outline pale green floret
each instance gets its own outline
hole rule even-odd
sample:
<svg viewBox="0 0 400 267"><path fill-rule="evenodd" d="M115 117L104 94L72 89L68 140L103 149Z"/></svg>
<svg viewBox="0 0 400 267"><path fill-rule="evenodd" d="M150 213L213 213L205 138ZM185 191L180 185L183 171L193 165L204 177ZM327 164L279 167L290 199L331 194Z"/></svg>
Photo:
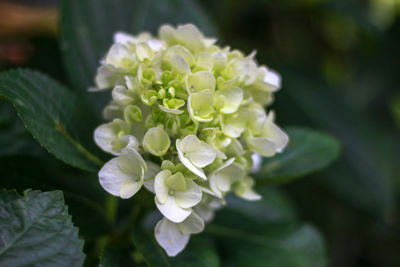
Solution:
<svg viewBox="0 0 400 267"><path fill-rule="evenodd" d="M224 101L221 101L219 112L226 114L230 114L233 113L237 111L242 101L243 97L243 90L238 87L230 87L232 88L228 88L217 91L216 94L217 97L221 97Z"/></svg>
<svg viewBox="0 0 400 267"><path fill-rule="evenodd" d="M194 212L192 212L190 216L180 223L175 223L164 218L158 222L155 228L155 237L157 241L165 250L168 256L172 257L177 255L178 253L182 251L188 242L191 234L194 234L202 232L204 228L204 222L201 217Z"/></svg>
<svg viewBox="0 0 400 267"><path fill-rule="evenodd" d="M215 89L216 85L216 81L214 76L211 72L207 71L200 71L195 73L188 76L187 83L187 90L192 93L198 92L205 89L211 90L213 92Z"/></svg>
<svg viewBox="0 0 400 267"><path fill-rule="evenodd" d="M106 163L100 171L99 174L100 183L106 191L113 195L123 198L129 198L135 194L140 189L143 184L143 180L146 172L147 172L147 164L135 149L127 148L122 151L120 156L113 159Z"/></svg>
<svg viewBox="0 0 400 267"><path fill-rule="evenodd" d="M143 116L141 111L139 107L135 105L128 105L124 110L124 119L127 123L132 124L135 122L141 122Z"/></svg>
<svg viewBox="0 0 400 267"><path fill-rule="evenodd" d="M156 174L154 186L156 195L155 200L157 207L164 216L169 220L176 223L179 223L185 220L192 212L191 206L192 207L198 204L201 200L202 193L200 189L194 181L186 178L179 171L175 174L168 170L164 170Z"/></svg>
<svg viewBox="0 0 400 267"><path fill-rule="evenodd" d="M215 99L213 94L210 90L206 89L199 92L190 94L188 101L188 107L189 113L194 121L203 122L208 122L212 121L216 112L214 108L215 104Z"/></svg>
<svg viewBox="0 0 400 267"><path fill-rule="evenodd" d="M262 197L252 190L252 189L254 185L254 181L255 180L250 177L245 177L245 178L238 181L233 184L233 189L236 195L250 201L258 200Z"/></svg>
<svg viewBox="0 0 400 267"><path fill-rule="evenodd" d="M116 155L119 154L122 149L128 146L132 147L137 149L139 144L137 140L131 133L131 128L126 122L119 119L115 119L111 122L100 126L95 130L94 137L96 144L105 151Z"/></svg>
<svg viewBox="0 0 400 267"><path fill-rule="evenodd" d="M145 150L156 156L163 156L168 150L170 146L170 140L168 134L160 127L153 127L155 128L150 128L146 133L143 139L143 146Z"/></svg>
<svg viewBox="0 0 400 267"><path fill-rule="evenodd" d="M216 151L210 146L203 141L200 140L197 136L193 135L189 135L181 140L177 139L176 142L176 148L178 152L178 156L182 164L186 167L192 172L197 175L201 178L206 180L207 179L202 169L213 162L216 157Z"/></svg>
<svg viewBox="0 0 400 267"><path fill-rule="evenodd" d="M210 221L216 210L222 206L228 193L232 192L247 200L257 200L261 197L253 191L254 180L247 175L257 166L256 158L269 157L281 152L288 143L288 136L275 124L272 112L266 113L266 107L273 102L274 94L282 86L279 74L255 62L255 51L248 56L232 48L215 45L215 39L205 37L194 25L188 24L175 27L162 25L157 38L146 32L135 36L120 32L114 34L114 43L102 61L95 79L97 88L91 88L90 91L112 89L110 101L103 111L104 118L108 121L95 129L94 138L98 146L115 157L105 164L99 173L100 183L107 192L122 198L130 198L143 186L155 195L154 200L158 209L164 217L155 228L156 239L169 256L175 256L186 246L191 234L201 232L205 222ZM152 158L153 162L143 160Z"/></svg>

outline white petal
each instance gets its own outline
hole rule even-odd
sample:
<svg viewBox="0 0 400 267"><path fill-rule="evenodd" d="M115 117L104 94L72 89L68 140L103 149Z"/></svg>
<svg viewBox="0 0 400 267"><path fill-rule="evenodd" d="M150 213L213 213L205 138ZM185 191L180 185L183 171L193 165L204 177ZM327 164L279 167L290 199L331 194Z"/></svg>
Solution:
<svg viewBox="0 0 400 267"><path fill-rule="evenodd" d="M196 205L201 201L202 193L202 192L195 182L191 180L187 179L186 182L186 187L187 187L185 191L175 191L175 200L177 205L182 208L190 208Z"/></svg>
<svg viewBox="0 0 400 267"><path fill-rule="evenodd" d="M181 149L180 148L180 144L181 142L178 138L176 141L176 146L178 153L179 161L180 159L181 163L193 173L205 180L207 180L207 178L202 169L198 168L192 164L192 163L189 159L185 157Z"/></svg>
<svg viewBox="0 0 400 267"><path fill-rule="evenodd" d="M225 97L224 107L219 111L226 114L228 114L233 113L237 111L243 99L243 91L238 87L230 87L232 88L228 88L217 91L217 95L221 95Z"/></svg>
<svg viewBox="0 0 400 267"><path fill-rule="evenodd" d="M195 151L199 149L201 145L201 142L199 138L195 135L191 134L186 136L180 141L179 148L182 152L187 153L193 151Z"/></svg>
<svg viewBox="0 0 400 267"><path fill-rule="evenodd" d="M130 147L125 147L121 152L121 154L119 158L119 166L121 170L125 172L134 176L139 176L143 177L144 173L147 172L147 167L146 163L138 152L134 149Z"/></svg>
<svg viewBox="0 0 400 267"><path fill-rule="evenodd" d="M149 161L146 161L146 163L148 167L147 171L144 175L143 180L144 178L144 187L148 190L153 193L155 193L154 184L155 182L155 177L157 173L161 171L161 169L159 165ZM153 179L149 179L153 177L154 177Z"/></svg>
<svg viewBox="0 0 400 267"><path fill-rule="evenodd" d="M134 44L135 43L137 42L137 38L135 36L122 32L118 32L114 34L114 38L113 38L115 43L120 43L126 45L130 43Z"/></svg>
<svg viewBox="0 0 400 267"><path fill-rule="evenodd" d="M175 54L170 57L170 60L172 68L181 73L185 72L186 73L190 73L190 66L182 56Z"/></svg>
<svg viewBox="0 0 400 267"><path fill-rule="evenodd" d="M231 184L240 179L244 177L246 173L242 166L232 161L233 157L223 165L212 173L209 178L210 180L210 185L213 191L220 197L224 193L229 191L231 187Z"/></svg>
<svg viewBox="0 0 400 267"><path fill-rule="evenodd" d="M168 188L166 185L165 181L168 177L172 175L171 171L167 170L163 170L156 175L154 183L154 190L159 202L163 204L166 203L168 196L169 189Z"/></svg>
<svg viewBox="0 0 400 267"><path fill-rule="evenodd" d="M105 66L101 66L97 69L97 73L95 79L96 86L97 88L96 89L92 88L90 91L99 91L113 87L114 82L119 78L117 74L111 71Z"/></svg>
<svg viewBox="0 0 400 267"><path fill-rule="evenodd" d="M261 167L262 161L262 157L258 154L257 153L253 153L251 157L253 162L253 165L250 171L251 173L255 173L259 171Z"/></svg>
<svg viewBox="0 0 400 267"><path fill-rule="evenodd" d="M187 234L194 234L202 232L204 229L205 224L202 218L194 212L192 212L190 216L185 220L181 223L178 224L178 227L182 233Z"/></svg>
<svg viewBox="0 0 400 267"><path fill-rule="evenodd" d="M221 122L221 128L224 134L230 137L234 138L238 138L246 128L246 125L250 117L250 112L249 114L248 109L242 108L240 108L236 113L223 116Z"/></svg>
<svg viewBox="0 0 400 267"><path fill-rule="evenodd" d="M216 154L215 150L208 145L204 142L201 142L201 144L198 150L187 153L187 156L193 164L194 165L199 168L203 168L208 165L212 163L215 160Z"/></svg>
<svg viewBox="0 0 400 267"><path fill-rule="evenodd" d="M165 47L165 46L164 42L163 42L159 40L151 39L153 40L148 40L147 43L152 49L155 53L156 53L161 50L161 49Z"/></svg>
<svg viewBox="0 0 400 267"><path fill-rule="evenodd" d="M217 183L217 176L212 174L210 175L209 176L209 184L211 189L214 193L213 195L219 198L222 198L222 193L220 189L218 187L216 181Z"/></svg>
<svg viewBox="0 0 400 267"><path fill-rule="evenodd" d="M155 198L155 202L157 207L162 214L169 220L176 223L179 223L183 221L191 214L192 210L193 209L185 209L181 208L177 205L174 197L168 195L166 202L164 204L160 203L160 202L156 196Z"/></svg>
<svg viewBox="0 0 400 267"><path fill-rule="evenodd" d="M263 131L265 131L266 135L269 138L275 143L276 149L277 152L281 152L285 148L289 141L289 138L287 134L283 131L275 124L269 120L268 120Z"/></svg>
<svg viewBox="0 0 400 267"><path fill-rule="evenodd" d="M135 136L129 135L125 135L127 136L123 136L120 140L126 143L127 144L126 146L127 148L131 148L137 150L139 149L139 145L140 145L138 141Z"/></svg>
<svg viewBox="0 0 400 267"><path fill-rule="evenodd" d="M248 190L247 190L243 193L240 195L240 197L249 201L254 201L259 200L263 197L262 196L258 194L254 191L250 189Z"/></svg>
<svg viewBox="0 0 400 267"><path fill-rule="evenodd" d="M116 196L120 196L120 191L123 184L133 182L140 180L140 177L133 177L130 175L122 171L119 167L118 158L113 158L105 164L99 173L99 179L100 183L105 190L111 194ZM134 178L139 178L135 180Z"/></svg>
<svg viewBox="0 0 400 267"><path fill-rule="evenodd" d="M157 241L160 245L166 252L168 256L173 257L183 250L189 241L190 235L184 234L179 230L178 225L164 218L158 222L155 228L155 237Z"/></svg>
<svg viewBox="0 0 400 267"><path fill-rule="evenodd" d="M123 69L124 65L123 62L127 59L132 60L132 56L128 50L126 46L120 43L116 43L111 46L111 47L107 55L106 56L105 60L106 66L107 64L109 68L115 68L116 71L119 71L121 67Z"/></svg>
<svg viewBox="0 0 400 267"><path fill-rule="evenodd" d="M110 153L115 154L117 152L113 150L112 147L111 143L115 140L117 139L116 135L113 128L110 123L106 124L103 124L96 128L94 134L94 139L96 144L103 150Z"/></svg>
<svg viewBox="0 0 400 267"><path fill-rule="evenodd" d="M249 148L250 149L259 154L262 156L268 157L273 156L276 152L276 148L274 142L273 142L267 138L261 137L248 137L250 138L246 138L246 142Z"/></svg>
<svg viewBox="0 0 400 267"><path fill-rule="evenodd" d="M124 199L130 198L131 197L139 191L143 184L143 180L142 179L136 182L136 181L125 182L121 187L120 190L120 197Z"/></svg>
<svg viewBox="0 0 400 267"><path fill-rule="evenodd" d="M198 92L204 89L208 89L215 92L216 82L214 75L211 72L207 71L199 71L187 77L187 88L188 92Z"/></svg>
<svg viewBox="0 0 400 267"><path fill-rule="evenodd" d="M124 132L129 132L129 126L124 122L118 119L116 119L109 123L103 124L96 128L94 134L94 138L95 142L101 149L114 155L118 155L120 151L118 150L113 150L112 143L120 139L118 135L121 131ZM134 143L137 142L136 138L132 136L132 139L128 138L120 140L120 141L124 142L125 140L126 145L130 142Z"/></svg>
<svg viewBox="0 0 400 267"><path fill-rule="evenodd" d="M275 91L281 87L281 76L276 72L272 70L269 70L266 74L264 78L264 82L268 84L272 87L272 91Z"/></svg>

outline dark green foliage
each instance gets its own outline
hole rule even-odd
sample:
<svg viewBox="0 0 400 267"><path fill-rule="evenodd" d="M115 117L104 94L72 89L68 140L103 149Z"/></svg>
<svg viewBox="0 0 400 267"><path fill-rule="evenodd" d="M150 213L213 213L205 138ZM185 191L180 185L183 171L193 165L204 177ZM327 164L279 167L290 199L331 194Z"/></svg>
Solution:
<svg viewBox="0 0 400 267"><path fill-rule="evenodd" d="M83 245L83 241L78 238L78 230L74 227L72 223L63 199L63 195L61 191L46 192L42 193L39 191L25 191L23 198L15 197L11 197L10 193L2 191L0 195L0 266L81 266L84 260L85 256L82 251Z"/></svg>

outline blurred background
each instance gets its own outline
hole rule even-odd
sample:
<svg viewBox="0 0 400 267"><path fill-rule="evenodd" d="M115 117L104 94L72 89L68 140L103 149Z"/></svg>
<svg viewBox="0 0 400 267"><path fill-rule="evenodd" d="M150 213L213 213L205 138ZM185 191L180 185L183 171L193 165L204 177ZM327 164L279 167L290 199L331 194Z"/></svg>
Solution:
<svg viewBox="0 0 400 267"><path fill-rule="evenodd" d="M283 88L278 94L272 109L277 111L277 121L282 126L295 125L324 130L338 138L342 144L341 157L330 167L303 179L282 187L298 209L299 217L317 226L326 238L331 266L400 266L400 67L400 0L278 0L199 0L198 4L210 15L217 29L220 45L228 44L249 53L256 49L258 62L267 65L282 74ZM0 70L18 67L28 67L42 71L63 82L67 83L57 38L58 12L56 0L30 0L8 1L0 0ZM4 129L11 129L14 138L20 140L15 146L28 147L23 144L24 137L31 139L17 119L10 106L0 102L0 144L12 143L9 136L4 134ZM40 153L40 149L34 145L26 154ZM6 155L8 151L1 151L0 155Z"/></svg>

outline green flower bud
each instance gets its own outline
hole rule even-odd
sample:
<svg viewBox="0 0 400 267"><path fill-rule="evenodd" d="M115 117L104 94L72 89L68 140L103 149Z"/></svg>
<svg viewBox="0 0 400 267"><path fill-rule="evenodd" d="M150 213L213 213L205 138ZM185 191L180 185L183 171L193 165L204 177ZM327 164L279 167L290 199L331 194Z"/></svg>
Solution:
<svg viewBox="0 0 400 267"><path fill-rule="evenodd" d="M135 105L130 105L126 107L124 111L124 119L127 123L132 124L135 122L141 122L142 120L142 113L140 109L140 108Z"/></svg>
<svg viewBox="0 0 400 267"><path fill-rule="evenodd" d="M170 146L170 140L168 134L160 127L153 127L155 128L150 128L146 133L143 139L143 146L146 151L156 156L163 156L168 150Z"/></svg>

